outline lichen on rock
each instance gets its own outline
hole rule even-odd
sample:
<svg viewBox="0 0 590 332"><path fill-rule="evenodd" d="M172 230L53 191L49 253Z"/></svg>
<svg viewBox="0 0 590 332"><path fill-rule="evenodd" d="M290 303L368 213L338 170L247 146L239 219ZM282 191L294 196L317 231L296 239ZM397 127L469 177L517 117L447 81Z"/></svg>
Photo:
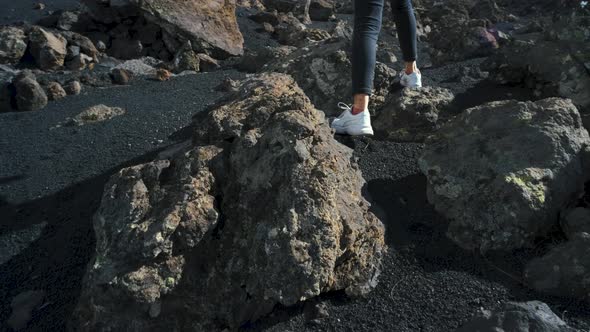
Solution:
<svg viewBox="0 0 590 332"><path fill-rule="evenodd" d="M559 213L578 194L583 191L583 183L590 178L587 155L590 144L588 133L583 127L580 115L570 100L557 98L549 98L535 102L498 101L468 109L444 126L428 140L428 146L419 161L420 168L428 179L428 197L438 210L450 219L448 234L455 242L464 248L485 250L495 249L506 250L531 246L535 237L543 235L552 227L559 224Z"/></svg>

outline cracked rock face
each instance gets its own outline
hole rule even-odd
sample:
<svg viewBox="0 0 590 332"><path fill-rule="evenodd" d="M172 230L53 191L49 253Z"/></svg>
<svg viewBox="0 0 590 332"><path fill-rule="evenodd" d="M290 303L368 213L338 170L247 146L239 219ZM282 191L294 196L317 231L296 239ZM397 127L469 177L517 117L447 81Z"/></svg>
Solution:
<svg viewBox="0 0 590 332"><path fill-rule="evenodd" d="M446 125L429 140L429 144L419 162L421 170L428 177L428 198L435 208L451 220L448 232L449 237L463 248L486 250L492 249L507 250L529 246L533 239L559 223L558 212L583 189L583 183L589 178L587 156L590 139L587 132L583 127L579 113L569 99L549 98L535 102L502 101L489 103L466 110Z"/></svg>
<svg viewBox="0 0 590 332"><path fill-rule="evenodd" d="M163 159L121 170L106 184L101 206L94 219L97 241L95 258L89 264L80 300L71 323L74 328L84 330L220 330L226 327L233 328L267 313L277 304L289 306L328 291L344 290L353 295L366 293L376 284L384 242L384 227L368 209L368 204L360 194L364 181L356 164L351 162L351 150L335 141L321 112L317 111L291 77L280 74L265 74L244 80L234 92L207 111L196 116L193 142Z"/></svg>

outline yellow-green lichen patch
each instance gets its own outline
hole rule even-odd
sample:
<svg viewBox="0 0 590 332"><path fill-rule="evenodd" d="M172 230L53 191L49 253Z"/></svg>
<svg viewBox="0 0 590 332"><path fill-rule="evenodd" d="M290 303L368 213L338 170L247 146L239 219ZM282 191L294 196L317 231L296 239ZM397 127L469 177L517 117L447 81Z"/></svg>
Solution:
<svg viewBox="0 0 590 332"><path fill-rule="evenodd" d="M543 175L542 170L538 169L533 169L529 168L517 173L509 173L505 178L505 182L513 184L517 186L530 197L540 204L544 204L546 200L546 188L541 179Z"/></svg>

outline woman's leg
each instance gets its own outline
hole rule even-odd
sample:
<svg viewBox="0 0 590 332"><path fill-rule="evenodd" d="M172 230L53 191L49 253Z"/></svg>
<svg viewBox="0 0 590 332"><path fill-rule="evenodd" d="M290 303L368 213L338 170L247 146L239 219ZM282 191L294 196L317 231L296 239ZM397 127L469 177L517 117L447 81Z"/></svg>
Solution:
<svg viewBox="0 0 590 332"><path fill-rule="evenodd" d="M367 109L369 101L369 97L372 93L376 56L377 42L381 26L384 0L354 0L354 27L352 47L352 86L354 98L353 113L361 112Z"/></svg>
<svg viewBox="0 0 590 332"><path fill-rule="evenodd" d="M405 64L406 74L410 74L413 72L418 70L416 64L417 52L416 21L412 5L411 0L391 0L391 5L394 19L396 23L397 31L400 44Z"/></svg>

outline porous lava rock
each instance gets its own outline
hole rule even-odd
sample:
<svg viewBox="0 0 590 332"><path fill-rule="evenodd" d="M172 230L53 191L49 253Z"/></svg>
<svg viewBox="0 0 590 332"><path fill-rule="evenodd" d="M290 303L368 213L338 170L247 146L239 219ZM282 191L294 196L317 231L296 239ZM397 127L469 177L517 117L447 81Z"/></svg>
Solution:
<svg viewBox="0 0 590 332"><path fill-rule="evenodd" d="M584 190L583 183L589 179L588 150L590 139L587 132L583 127L579 112L569 99L548 98L537 102L501 101L493 102L467 109L434 134L427 142L427 147L419 160L420 169L428 177L428 198L438 211L450 219L448 236L463 248L486 250L492 249L505 250L531 246L535 237L543 235L551 228L559 224L559 212Z"/></svg>
<svg viewBox="0 0 590 332"><path fill-rule="evenodd" d="M360 191L364 183L358 166L351 161L352 151L335 141L322 113L316 110L292 78L281 74L265 74L247 78L227 97L195 117L193 142L152 162L122 169L106 183L101 205L93 220L97 238L95 256L89 264L82 288L82 294L71 323L75 329L93 331L195 330L200 331L234 329L269 312L278 304L288 306L329 291L344 290L351 295L364 294L375 286L384 245L384 227L371 212Z"/></svg>

